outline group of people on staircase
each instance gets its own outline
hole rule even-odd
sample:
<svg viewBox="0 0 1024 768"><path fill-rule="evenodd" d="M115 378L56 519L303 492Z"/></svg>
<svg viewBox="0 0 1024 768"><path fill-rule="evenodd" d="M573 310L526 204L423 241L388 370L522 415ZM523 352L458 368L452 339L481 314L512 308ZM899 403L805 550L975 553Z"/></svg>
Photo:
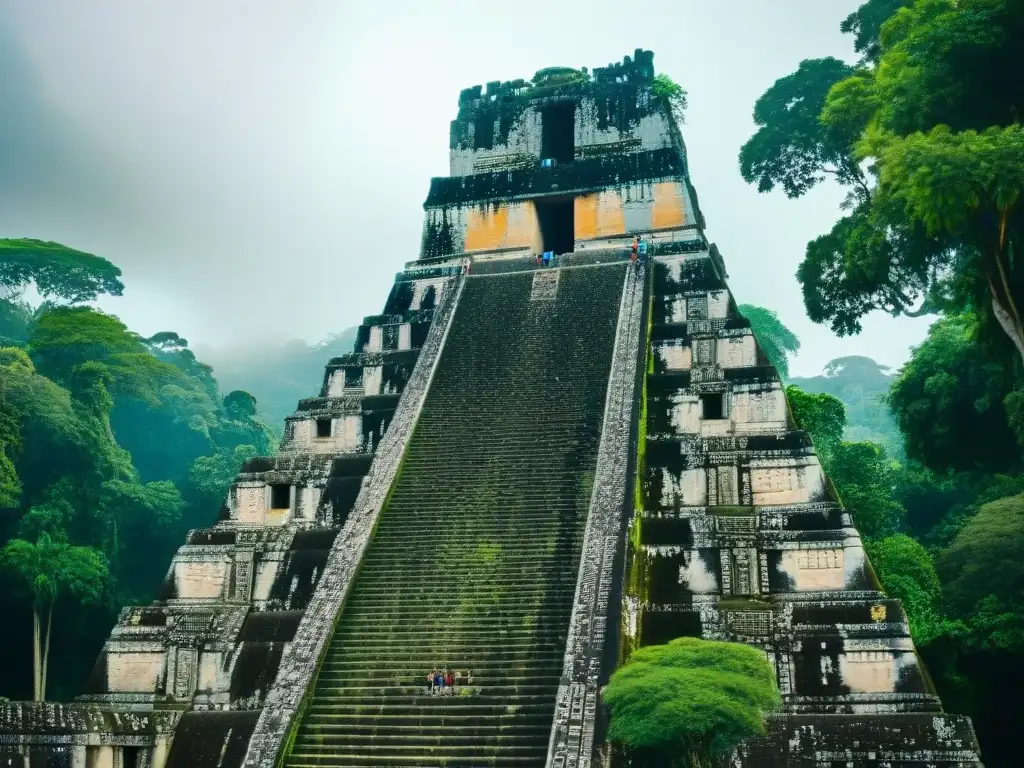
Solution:
<svg viewBox="0 0 1024 768"><path fill-rule="evenodd" d="M637 269L646 261L648 249L648 245L647 240L640 235L635 235L633 241L631 251L631 261Z"/></svg>
<svg viewBox="0 0 1024 768"><path fill-rule="evenodd" d="M468 670L464 673L446 669L442 671L435 667L426 676L426 688L428 694L437 695L453 695L456 691L456 686L462 681L472 684L472 673Z"/></svg>

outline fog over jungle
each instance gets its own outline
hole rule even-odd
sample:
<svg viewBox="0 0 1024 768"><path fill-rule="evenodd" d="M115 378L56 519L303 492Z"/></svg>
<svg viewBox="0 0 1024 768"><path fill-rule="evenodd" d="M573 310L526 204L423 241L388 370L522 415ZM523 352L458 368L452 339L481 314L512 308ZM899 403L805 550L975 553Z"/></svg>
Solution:
<svg viewBox="0 0 1024 768"><path fill-rule="evenodd" d="M791 366L794 375L814 375L831 358L859 353L898 366L924 334L929 321L871 315L861 336L842 340L806 319L795 274L807 241L831 228L842 196L837 188L824 186L801 200L788 201L781 192L761 196L740 177L736 153L753 131L752 110L755 99L803 58L832 55L853 61L851 38L840 34L837 21L858 6L857 0L645 0L572 3L531 0L509 5L462 0L424 2L180 0L175 2L0 0L0 236L50 239L105 256L124 269L125 295L101 303L142 334L174 329L198 345L250 347L297 338L313 342L379 311L395 272L417 256L428 177L447 174L448 131L461 88L495 79L527 78L546 65L601 66L641 47L655 51L655 64L690 92L686 137L692 175L713 240L723 249L737 301L772 307L805 345Z"/></svg>

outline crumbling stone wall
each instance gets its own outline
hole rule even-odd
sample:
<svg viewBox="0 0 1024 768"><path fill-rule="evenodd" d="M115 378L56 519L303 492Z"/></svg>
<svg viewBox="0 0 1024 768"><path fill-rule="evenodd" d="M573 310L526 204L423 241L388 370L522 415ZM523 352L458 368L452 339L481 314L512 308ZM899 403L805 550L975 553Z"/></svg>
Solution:
<svg viewBox="0 0 1024 768"><path fill-rule="evenodd" d="M460 94L458 115L451 125L450 170L451 177L462 177L477 173L535 167L542 154L543 111L554 104L572 104L575 109L573 132L577 160L604 154L622 154L630 151L662 149L672 144L669 116L660 109L649 88L653 75L653 53L638 49L632 57L626 56L622 62L595 69L593 75L532 84L522 79L505 82L497 81L466 89Z"/></svg>

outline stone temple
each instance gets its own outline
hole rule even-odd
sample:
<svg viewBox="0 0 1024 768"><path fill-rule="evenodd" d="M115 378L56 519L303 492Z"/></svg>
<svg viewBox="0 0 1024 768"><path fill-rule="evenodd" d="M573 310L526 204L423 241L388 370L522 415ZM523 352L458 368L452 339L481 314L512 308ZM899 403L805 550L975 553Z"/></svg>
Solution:
<svg viewBox="0 0 1024 768"><path fill-rule="evenodd" d="M396 277L381 314L364 318L354 352L328 362L319 395L299 402L277 455L246 462L213 526L191 532L173 559L157 601L123 609L81 695L73 702L0 704L0 766L43 768L303 768L315 766L587 766L619 763L606 744L601 687L635 647L689 635L754 644L774 665L785 706L770 718L767 737L740 749L731 766L979 766L977 745L969 718L945 713L918 658L899 602L883 595L853 522L825 477L808 436L794 425L778 374L768 363L730 293L723 258L707 240L680 129L654 83L653 53L638 49L631 58L593 71L543 70L531 81L493 82L462 91L450 133L451 176L431 180L420 255ZM461 671L458 695L428 696L424 677L434 666ZM654 255L637 269L627 259L633 234L645 234ZM542 251L558 254L549 267L536 265Z"/></svg>

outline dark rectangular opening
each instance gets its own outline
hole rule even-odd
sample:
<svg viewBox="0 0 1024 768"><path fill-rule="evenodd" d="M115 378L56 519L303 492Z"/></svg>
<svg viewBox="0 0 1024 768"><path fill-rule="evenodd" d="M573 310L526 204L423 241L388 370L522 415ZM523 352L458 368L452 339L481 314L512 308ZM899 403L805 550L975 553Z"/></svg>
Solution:
<svg viewBox="0 0 1024 768"><path fill-rule="evenodd" d="M332 420L329 418L320 418L316 420L316 438L327 438L331 437L332 429Z"/></svg>
<svg viewBox="0 0 1024 768"><path fill-rule="evenodd" d="M137 768L141 765L140 756L141 747L126 746L121 749L123 750L122 757L122 768Z"/></svg>
<svg viewBox="0 0 1024 768"><path fill-rule="evenodd" d="M363 386L363 366L347 366L343 368L344 372L344 388L355 388Z"/></svg>
<svg viewBox="0 0 1024 768"><path fill-rule="evenodd" d="M493 149L494 143L494 116L490 113L484 113L477 116L474 121L474 149L479 150L486 150Z"/></svg>
<svg viewBox="0 0 1024 768"><path fill-rule="evenodd" d="M708 394L701 394L700 397L702 409L702 419L708 420L715 419L722 419L725 417L724 412L724 397L722 393L712 393Z"/></svg>
<svg viewBox="0 0 1024 768"><path fill-rule="evenodd" d="M556 254L560 254L573 252L575 240L574 223L574 202L573 198L553 201L539 200L535 202L542 243L542 252L552 251Z"/></svg>
<svg viewBox="0 0 1024 768"><path fill-rule="evenodd" d="M553 159L560 163L572 162L574 158L575 146L575 111L576 105L572 103L561 103L545 107L542 111L542 130L541 155L542 159Z"/></svg>
<svg viewBox="0 0 1024 768"><path fill-rule="evenodd" d="M271 484L271 509L277 510L290 509L290 485L286 484Z"/></svg>

